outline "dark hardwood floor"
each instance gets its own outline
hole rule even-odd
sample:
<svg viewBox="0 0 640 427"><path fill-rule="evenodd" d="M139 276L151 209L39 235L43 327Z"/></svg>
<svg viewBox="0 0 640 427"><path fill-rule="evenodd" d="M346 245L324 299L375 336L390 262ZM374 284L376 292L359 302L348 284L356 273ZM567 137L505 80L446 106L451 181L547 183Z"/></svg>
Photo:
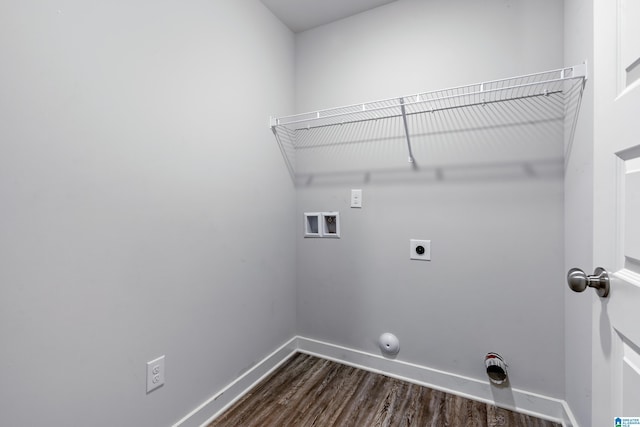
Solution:
<svg viewBox="0 0 640 427"><path fill-rule="evenodd" d="M559 424L539 419L384 376L304 354L298 353L293 356L278 369L254 388L223 414L211 423L208 427L320 426L351 426L358 427L381 426L462 427L561 427Z"/></svg>

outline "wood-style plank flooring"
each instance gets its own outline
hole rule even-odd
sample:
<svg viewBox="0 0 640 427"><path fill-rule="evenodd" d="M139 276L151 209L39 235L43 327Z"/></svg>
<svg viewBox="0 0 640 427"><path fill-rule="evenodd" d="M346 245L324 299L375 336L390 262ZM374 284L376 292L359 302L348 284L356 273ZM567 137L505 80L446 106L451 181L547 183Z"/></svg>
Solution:
<svg viewBox="0 0 640 427"><path fill-rule="evenodd" d="M561 427L560 424L517 413L370 372L304 354L298 352L207 427L225 427L342 426L364 427L375 426L467 427Z"/></svg>

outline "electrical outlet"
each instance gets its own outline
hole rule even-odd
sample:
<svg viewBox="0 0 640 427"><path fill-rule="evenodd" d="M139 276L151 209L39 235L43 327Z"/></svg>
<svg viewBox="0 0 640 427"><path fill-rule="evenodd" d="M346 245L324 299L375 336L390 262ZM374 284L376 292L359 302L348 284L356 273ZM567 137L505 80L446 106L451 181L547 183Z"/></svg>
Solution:
<svg viewBox="0 0 640 427"><path fill-rule="evenodd" d="M165 355L151 361L147 362L147 393L148 393L163 385L165 381Z"/></svg>
<svg viewBox="0 0 640 427"><path fill-rule="evenodd" d="M410 260L418 260L431 261L431 240L424 240L410 239Z"/></svg>
<svg viewBox="0 0 640 427"><path fill-rule="evenodd" d="M354 208L362 208L362 189L352 189L351 192L351 207Z"/></svg>

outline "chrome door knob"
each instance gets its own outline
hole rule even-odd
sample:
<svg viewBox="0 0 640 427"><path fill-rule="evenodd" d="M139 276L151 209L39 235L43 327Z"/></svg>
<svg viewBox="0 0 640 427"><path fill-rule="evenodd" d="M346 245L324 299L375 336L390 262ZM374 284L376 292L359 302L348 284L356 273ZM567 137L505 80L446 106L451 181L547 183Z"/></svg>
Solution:
<svg viewBox="0 0 640 427"><path fill-rule="evenodd" d="M570 269L567 275L567 282L570 289L576 292L583 292L588 287L594 288L600 297L607 297L610 289L609 278L607 271L603 267L599 267L594 270L594 275L586 275L583 270L576 268Z"/></svg>

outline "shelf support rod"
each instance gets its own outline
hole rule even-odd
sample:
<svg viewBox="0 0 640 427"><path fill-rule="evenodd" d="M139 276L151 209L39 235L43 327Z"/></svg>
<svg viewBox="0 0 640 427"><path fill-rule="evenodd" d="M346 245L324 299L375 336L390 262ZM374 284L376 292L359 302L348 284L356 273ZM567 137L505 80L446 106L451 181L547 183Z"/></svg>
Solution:
<svg viewBox="0 0 640 427"><path fill-rule="evenodd" d="M405 107L404 102L404 98L399 98L405 133L407 143L409 158L408 156L408 160L410 163L414 163L414 158L413 156L411 143L407 120L407 116Z"/></svg>

